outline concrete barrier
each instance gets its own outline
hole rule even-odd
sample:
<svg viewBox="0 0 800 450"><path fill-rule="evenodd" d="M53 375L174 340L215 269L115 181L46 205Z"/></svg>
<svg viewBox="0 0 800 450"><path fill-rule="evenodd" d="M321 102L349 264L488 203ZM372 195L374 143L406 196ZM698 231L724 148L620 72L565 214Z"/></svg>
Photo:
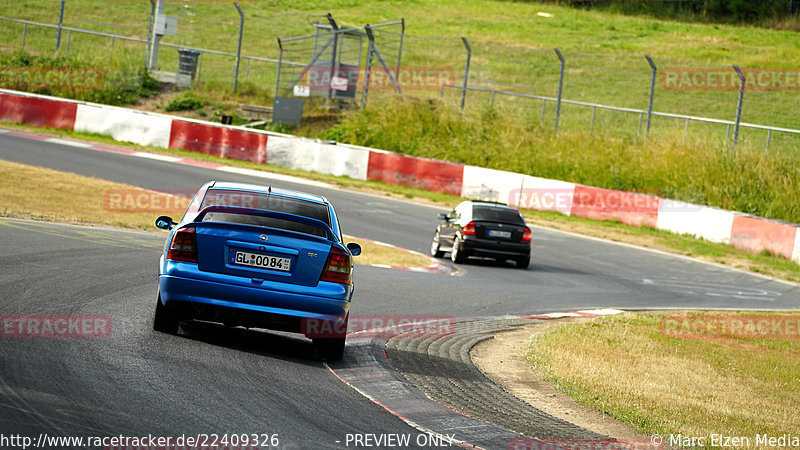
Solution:
<svg viewBox="0 0 800 450"><path fill-rule="evenodd" d="M370 153L368 149L320 143L316 141L294 137L271 136L267 146L267 160L269 164L294 169L311 171L339 176L345 176L355 179L366 180Z"/></svg>
<svg viewBox="0 0 800 450"><path fill-rule="evenodd" d="M149 114L128 109L87 104L78 104L77 109L74 130L80 132L86 132L107 135L118 141L129 142L145 146L150 146L162 148L169 148L169 143L172 118L165 116Z"/></svg>
<svg viewBox="0 0 800 450"><path fill-rule="evenodd" d="M193 121L188 121L173 119L169 139L169 148L182 149L225 158L241 160L262 164L267 162L267 149L268 135L230 127Z"/></svg>
<svg viewBox="0 0 800 450"><path fill-rule="evenodd" d="M24 124L40 127L49 127L70 130L74 130L77 103L69 102L54 98L45 98L41 96L34 96L0 93L0 121Z"/></svg>
<svg viewBox="0 0 800 450"><path fill-rule="evenodd" d="M518 199L516 203L519 207L544 211L552 211L559 212L566 215L571 215L574 200L575 184L562 181L529 176L524 176L523 183L521 191L516 195ZM513 197L518 193L512 192L511 195Z"/></svg>
<svg viewBox="0 0 800 450"><path fill-rule="evenodd" d="M737 248L751 252L756 253L766 250L774 254L780 255L793 260L797 236L797 225L736 213L734 217L731 234L730 244Z"/></svg>
<svg viewBox="0 0 800 450"><path fill-rule="evenodd" d="M407 186L459 196L461 195L464 166L460 164L410 156L377 150L370 151L367 179L376 180L391 184Z"/></svg>
<svg viewBox="0 0 800 450"><path fill-rule="evenodd" d="M689 234L712 242L729 244L734 217L734 212L672 200L660 199L656 228L679 234Z"/></svg>
<svg viewBox="0 0 800 450"><path fill-rule="evenodd" d="M641 194L597 188L580 185L576 185L570 215L595 220L615 220L633 226L646 226L656 228L659 209L659 198L652 196Z"/></svg>
<svg viewBox="0 0 800 450"><path fill-rule="evenodd" d="M460 196L468 199L508 203L515 204L519 197L518 194L523 185L524 175L520 174L472 166L464 166L461 191ZM513 191L517 193L512 195Z"/></svg>

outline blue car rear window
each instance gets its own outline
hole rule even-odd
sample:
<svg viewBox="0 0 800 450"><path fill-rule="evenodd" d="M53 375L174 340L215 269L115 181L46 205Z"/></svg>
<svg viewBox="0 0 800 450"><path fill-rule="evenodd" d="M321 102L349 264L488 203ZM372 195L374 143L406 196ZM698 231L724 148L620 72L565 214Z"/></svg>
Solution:
<svg viewBox="0 0 800 450"><path fill-rule="evenodd" d="M268 195L264 193L249 191L221 189L209 189L201 204L200 210L209 206L224 206L250 208L292 214L319 220L331 227L331 219L327 205L279 195ZM310 225L272 218L242 214L212 212L206 215L202 221L234 223L262 226L284 229L325 237L324 229Z"/></svg>

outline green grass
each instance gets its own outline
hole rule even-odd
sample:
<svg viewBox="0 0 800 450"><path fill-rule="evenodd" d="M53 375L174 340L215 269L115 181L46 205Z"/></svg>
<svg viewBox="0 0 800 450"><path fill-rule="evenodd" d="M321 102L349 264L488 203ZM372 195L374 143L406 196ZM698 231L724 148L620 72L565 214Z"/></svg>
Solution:
<svg viewBox="0 0 800 450"><path fill-rule="evenodd" d="M243 2L245 17L243 48L244 55L277 58L279 49L274 38L312 33L311 20L324 21L320 15L330 12L343 26L358 26L405 18L407 26L403 52L404 65L453 68L459 84L466 56L460 36L469 38L473 46L471 85L500 82L533 86L539 95L556 95L559 63L552 48L559 47L567 58L564 98L639 108L645 108L651 72L643 56L650 53L661 68L691 63L791 70L786 61L797 61L800 52L794 31L719 24L692 23L530 2L443 0L332 1L321 7L320 2L305 1ZM166 2L165 13L179 18L178 35L165 37L162 42L235 53L238 15L230 2ZM136 1L115 1L110 11L106 0L78 0L68 3L64 17L67 26L97 29L88 22L121 26L123 35L145 38L150 4ZM733 119L737 95L730 92L669 92L658 87L655 106L659 110ZM745 121L800 128L800 119L788 112L797 103L792 92L753 93L746 98ZM104 38L73 34L70 54L88 55L103 63L121 61L140 67L144 59L144 44L116 41L113 57L109 57L110 43ZM56 24L59 9L46 0L24 0L0 6L1 16ZM205 54L202 59L200 81L212 89L231 88L235 61L229 56ZM275 63L253 61L241 64L241 81L271 96L275 75ZM26 48L36 52L51 53L55 46L55 31L30 27ZM22 25L5 23L0 30L0 51L7 53L21 48ZM378 47L389 62L396 60L397 35L378 31ZM160 52L162 70L177 71L178 51L164 47ZM303 62L310 57L310 47L301 53L287 53L287 58ZM436 90L412 93L419 96L436 95ZM470 101L474 107L482 100L476 93ZM551 19L536 15L542 11L554 14ZM107 32L120 30L99 27Z"/></svg>
<svg viewBox="0 0 800 450"><path fill-rule="evenodd" d="M564 325L535 338L529 343L525 356L535 369L560 389L579 401L650 434L655 433L702 437L708 442L713 433L729 436L749 436L754 444L756 434L767 434L771 436L796 435L800 431L796 405L800 395L800 340L784 337L756 337L728 334L681 336L669 333L662 315L642 313L608 317L585 323ZM769 313L690 313L684 317L691 325L706 320L730 320L774 319L777 315ZM786 321L796 322L800 316L796 314L779 314Z"/></svg>

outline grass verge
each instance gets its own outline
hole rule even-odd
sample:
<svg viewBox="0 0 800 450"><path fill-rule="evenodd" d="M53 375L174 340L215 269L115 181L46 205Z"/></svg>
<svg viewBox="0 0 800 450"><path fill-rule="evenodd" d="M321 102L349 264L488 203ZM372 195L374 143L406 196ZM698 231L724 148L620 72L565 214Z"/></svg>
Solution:
<svg viewBox="0 0 800 450"><path fill-rule="evenodd" d="M699 259L795 282L800 282L800 266L783 257L766 254L754 254L739 250L727 245L708 242L688 235L679 235L664 231L647 228L632 227L618 222L605 221L601 222L566 216L553 212L524 211L529 224L538 225L663 251ZM439 206L443 209L450 209L462 201L460 197L374 181L364 181L273 166L266 166L248 162L225 159L188 151L156 148L118 142L107 136L48 128L40 128L24 125L3 123L3 127L34 132L58 137L110 144L119 147L128 148L173 156L289 175L327 183L352 190ZM435 214L431 215L431 228L436 223ZM425 246L429 237L425 235Z"/></svg>
<svg viewBox="0 0 800 450"><path fill-rule="evenodd" d="M800 343L798 325L800 313L717 313L703 312L674 315L642 313L607 317L586 323L565 325L531 339L525 354L533 369L578 401L634 426L645 433L702 437L708 445L713 434L749 437L754 447L757 435L779 436L800 434L800 412L796 407L800 399ZM766 334L761 334L760 321L764 321ZM773 327L775 323L781 323L778 333Z"/></svg>
<svg viewBox="0 0 800 450"><path fill-rule="evenodd" d="M142 189L137 187L69 173L0 160L0 216L85 225L124 227L157 232L154 222L155 217L164 214L179 218L189 201L184 198ZM422 256L372 241L348 237L347 240L357 242L363 247L363 254L355 259L358 264L367 265L379 264L408 267L424 267L430 264L429 260Z"/></svg>

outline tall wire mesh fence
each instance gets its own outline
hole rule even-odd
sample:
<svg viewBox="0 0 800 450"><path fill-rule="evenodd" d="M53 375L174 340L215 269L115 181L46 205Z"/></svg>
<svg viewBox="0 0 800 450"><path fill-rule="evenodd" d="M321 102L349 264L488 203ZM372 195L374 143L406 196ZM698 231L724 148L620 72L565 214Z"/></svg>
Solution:
<svg viewBox="0 0 800 450"><path fill-rule="evenodd" d="M737 121L741 123L739 139L772 150L795 150L800 142L800 118L795 113L800 85L796 68L742 68L749 77L745 88L741 116L737 118L738 83L731 65L710 65L667 60L652 54L657 76L653 84L653 69L645 55L608 55L561 51L564 66L553 48L535 48L535 41L504 45L463 39L459 36L442 37L408 34L400 26L372 27L374 46L405 95L450 101L468 110L486 105L506 110L532 124L564 130L603 131L629 135L668 134L686 138L700 134L732 145ZM243 41L238 81L247 91L273 97L277 85L280 95L292 95L292 83L312 84L307 79L294 81L301 70L310 64L327 32L318 26L327 24L326 15L273 10L242 2L244 16ZM130 75L145 65L151 6L148 2L130 1L85 0L67 3L58 52ZM179 48L193 48L201 52L195 81L230 90L235 72L239 16L232 2L164 2L164 14L178 18L178 33L161 40L157 69L175 72L179 65ZM35 54L52 55L57 41L59 12L54 3L43 0L18 0L12 8L0 8L0 14L17 21L0 20L0 52L6 55L22 50ZM370 50L364 24L338 23L339 29L353 29L336 49L342 56L320 55L319 65L337 63L355 67L349 95L327 95L360 104ZM397 92L378 60L373 58L369 90ZM278 44L278 38L317 34L308 38Z"/></svg>

